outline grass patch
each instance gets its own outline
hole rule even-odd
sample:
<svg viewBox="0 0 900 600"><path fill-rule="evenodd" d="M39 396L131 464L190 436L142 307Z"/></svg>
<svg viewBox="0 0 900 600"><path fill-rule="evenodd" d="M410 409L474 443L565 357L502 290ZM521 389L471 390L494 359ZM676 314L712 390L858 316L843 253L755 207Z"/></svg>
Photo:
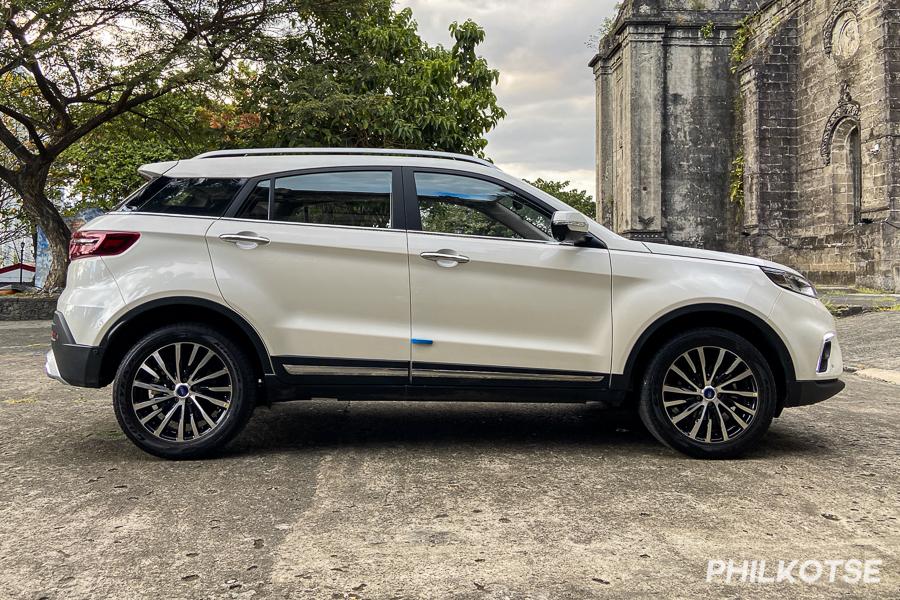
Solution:
<svg viewBox="0 0 900 600"><path fill-rule="evenodd" d="M854 292L857 293L863 294L884 295L892 293L890 291L875 288L871 288L863 286L854 286Z"/></svg>

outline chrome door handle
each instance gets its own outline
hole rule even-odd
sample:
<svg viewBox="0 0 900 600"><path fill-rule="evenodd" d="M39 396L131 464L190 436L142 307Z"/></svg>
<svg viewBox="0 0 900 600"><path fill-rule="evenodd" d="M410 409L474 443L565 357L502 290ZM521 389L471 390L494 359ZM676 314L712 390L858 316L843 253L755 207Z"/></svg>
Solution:
<svg viewBox="0 0 900 600"><path fill-rule="evenodd" d="M226 242L234 244L243 249L251 249L262 245L266 245L270 243L269 239L258 235L252 232L242 232L234 234L223 234L219 236L219 239Z"/></svg>
<svg viewBox="0 0 900 600"><path fill-rule="evenodd" d="M433 252L424 252L420 254L421 258L432 261L437 262L439 266L446 267L452 267L458 264L464 264L470 262L469 258L452 250L443 249Z"/></svg>

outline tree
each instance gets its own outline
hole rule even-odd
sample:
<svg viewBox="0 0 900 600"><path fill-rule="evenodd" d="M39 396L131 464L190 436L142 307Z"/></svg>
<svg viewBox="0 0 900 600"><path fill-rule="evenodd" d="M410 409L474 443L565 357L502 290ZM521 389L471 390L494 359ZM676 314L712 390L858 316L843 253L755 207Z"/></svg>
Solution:
<svg viewBox="0 0 900 600"><path fill-rule="evenodd" d="M308 16L316 11L339 10L348 0L101 0L11 0L0 12L0 179L20 194L24 216L44 230L50 244L53 264L45 288L64 286L69 230L45 191L50 171L63 152L106 123L176 89L211 80L240 56L249 56L261 42L275 25L301 29Z"/></svg>
<svg viewBox="0 0 900 600"><path fill-rule="evenodd" d="M539 178L534 181L529 181L530 184L553 196L586 215L592 218L596 218L596 205L593 199L586 191L573 188L570 189L571 181L560 181L546 180Z"/></svg>
<svg viewBox="0 0 900 600"><path fill-rule="evenodd" d="M179 90L153 100L97 129L72 146L61 155L56 168L68 189L77 200L73 208L79 210L88 207L95 207L107 210L112 209L142 182L137 168L146 163L178 159L216 148L220 142L220 133L210 126L207 115L214 103L202 90Z"/></svg>
<svg viewBox="0 0 900 600"><path fill-rule="evenodd" d="M487 142L483 136L505 116L492 89L499 76L484 59L477 56L476 50L486 33L472 21L451 24L452 47L430 46L419 37L410 9L395 12L389 0L368 0L345 12L317 15L314 26L268 45L263 63L238 70L233 81L235 104L221 120L226 131L237 116L258 115L260 127L230 133L229 138L233 145L284 146L390 147L452 151L482 155Z"/></svg>
<svg viewBox="0 0 900 600"><path fill-rule="evenodd" d="M486 142L484 135L506 114L497 104L493 89L498 75L475 52L485 33L471 21L451 26L452 48L432 47L420 40L410 10L393 12L390 0L364 0L346 11L330 11L308 15L304 26L256 48L257 61L239 61L211 85L188 87L151 101L92 132L60 157L68 187L80 198L78 206L112 207L141 182L136 168L143 163L189 156L207 150L228 147L290 146L397 147L455 151L482 155Z"/></svg>

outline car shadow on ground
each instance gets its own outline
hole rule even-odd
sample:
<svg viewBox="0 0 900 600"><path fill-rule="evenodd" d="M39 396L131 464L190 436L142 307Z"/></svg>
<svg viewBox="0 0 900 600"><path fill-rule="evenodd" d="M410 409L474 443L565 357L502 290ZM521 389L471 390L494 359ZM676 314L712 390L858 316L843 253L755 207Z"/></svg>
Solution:
<svg viewBox="0 0 900 600"><path fill-rule="evenodd" d="M633 410L610 410L591 405L440 402L378 402L300 401L258 408L244 431L223 450L205 460L245 458L273 453L309 452L342 448L357 449L482 449L496 451L530 451L545 449L653 457L693 460L661 445L646 430ZM825 435L808 428L800 428L776 421L760 446L744 455L749 459L765 459L788 455L815 455L820 457L840 452ZM134 448L119 430L111 414L109 419L91 425L63 443L70 446L71 455L88 459L99 454L127 456L142 460L156 460Z"/></svg>
<svg viewBox="0 0 900 600"><path fill-rule="evenodd" d="M530 449L535 447L582 448L587 451L609 450L624 454L683 456L667 449L650 435L633 410L609 410L589 405L569 404L513 404L393 402L315 402L305 404L291 403L258 409L244 433L223 452L222 456L231 456L306 449L320 449L340 447L481 447L495 449ZM770 430L760 447L746 454L749 459L823 452L826 440L805 429L801 439L779 425Z"/></svg>
<svg viewBox="0 0 900 600"><path fill-rule="evenodd" d="M627 442L651 444L652 439L637 420L620 414L607 414L600 410L580 405L547 405L413 402L391 403L358 403L334 402L315 405L287 404L257 411L242 438L254 449L320 446L436 445L473 444L495 447L538 443L560 445L594 445L607 443L615 437Z"/></svg>

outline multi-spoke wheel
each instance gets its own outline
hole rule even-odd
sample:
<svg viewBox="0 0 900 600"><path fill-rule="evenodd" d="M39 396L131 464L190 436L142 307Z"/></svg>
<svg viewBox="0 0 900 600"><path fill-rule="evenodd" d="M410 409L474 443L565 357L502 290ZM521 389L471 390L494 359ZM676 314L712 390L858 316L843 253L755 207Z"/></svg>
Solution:
<svg viewBox="0 0 900 600"><path fill-rule="evenodd" d="M118 419L125 433L139 446L150 453L170 458L182 458L200 455L224 444L243 427L253 408L254 378L246 355L230 340L214 330L198 324L181 324L157 330L138 342L123 361L116 378L114 390L114 402Z"/></svg>
<svg viewBox="0 0 900 600"><path fill-rule="evenodd" d="M709 457L727 457L736 455L757 441L767 430L774 415L776 403L774 382L770 368L761 353L743 338L729 331L717 329L701 329L682 334L663 346L652 361L644 377L640 409L641 418L651 433L666 444L694 456Z"/></svg>
<svg viewBox="0 0 900 600"><path fill-rule="evenodd" d="M148 432L159 438L181 442L197 439L212 432L224 418L229 410L232 391L232 376L222 357L213 350L199 343L176 342L154 350L141 364L132 382L132 407L140 422Z"/></svg>

